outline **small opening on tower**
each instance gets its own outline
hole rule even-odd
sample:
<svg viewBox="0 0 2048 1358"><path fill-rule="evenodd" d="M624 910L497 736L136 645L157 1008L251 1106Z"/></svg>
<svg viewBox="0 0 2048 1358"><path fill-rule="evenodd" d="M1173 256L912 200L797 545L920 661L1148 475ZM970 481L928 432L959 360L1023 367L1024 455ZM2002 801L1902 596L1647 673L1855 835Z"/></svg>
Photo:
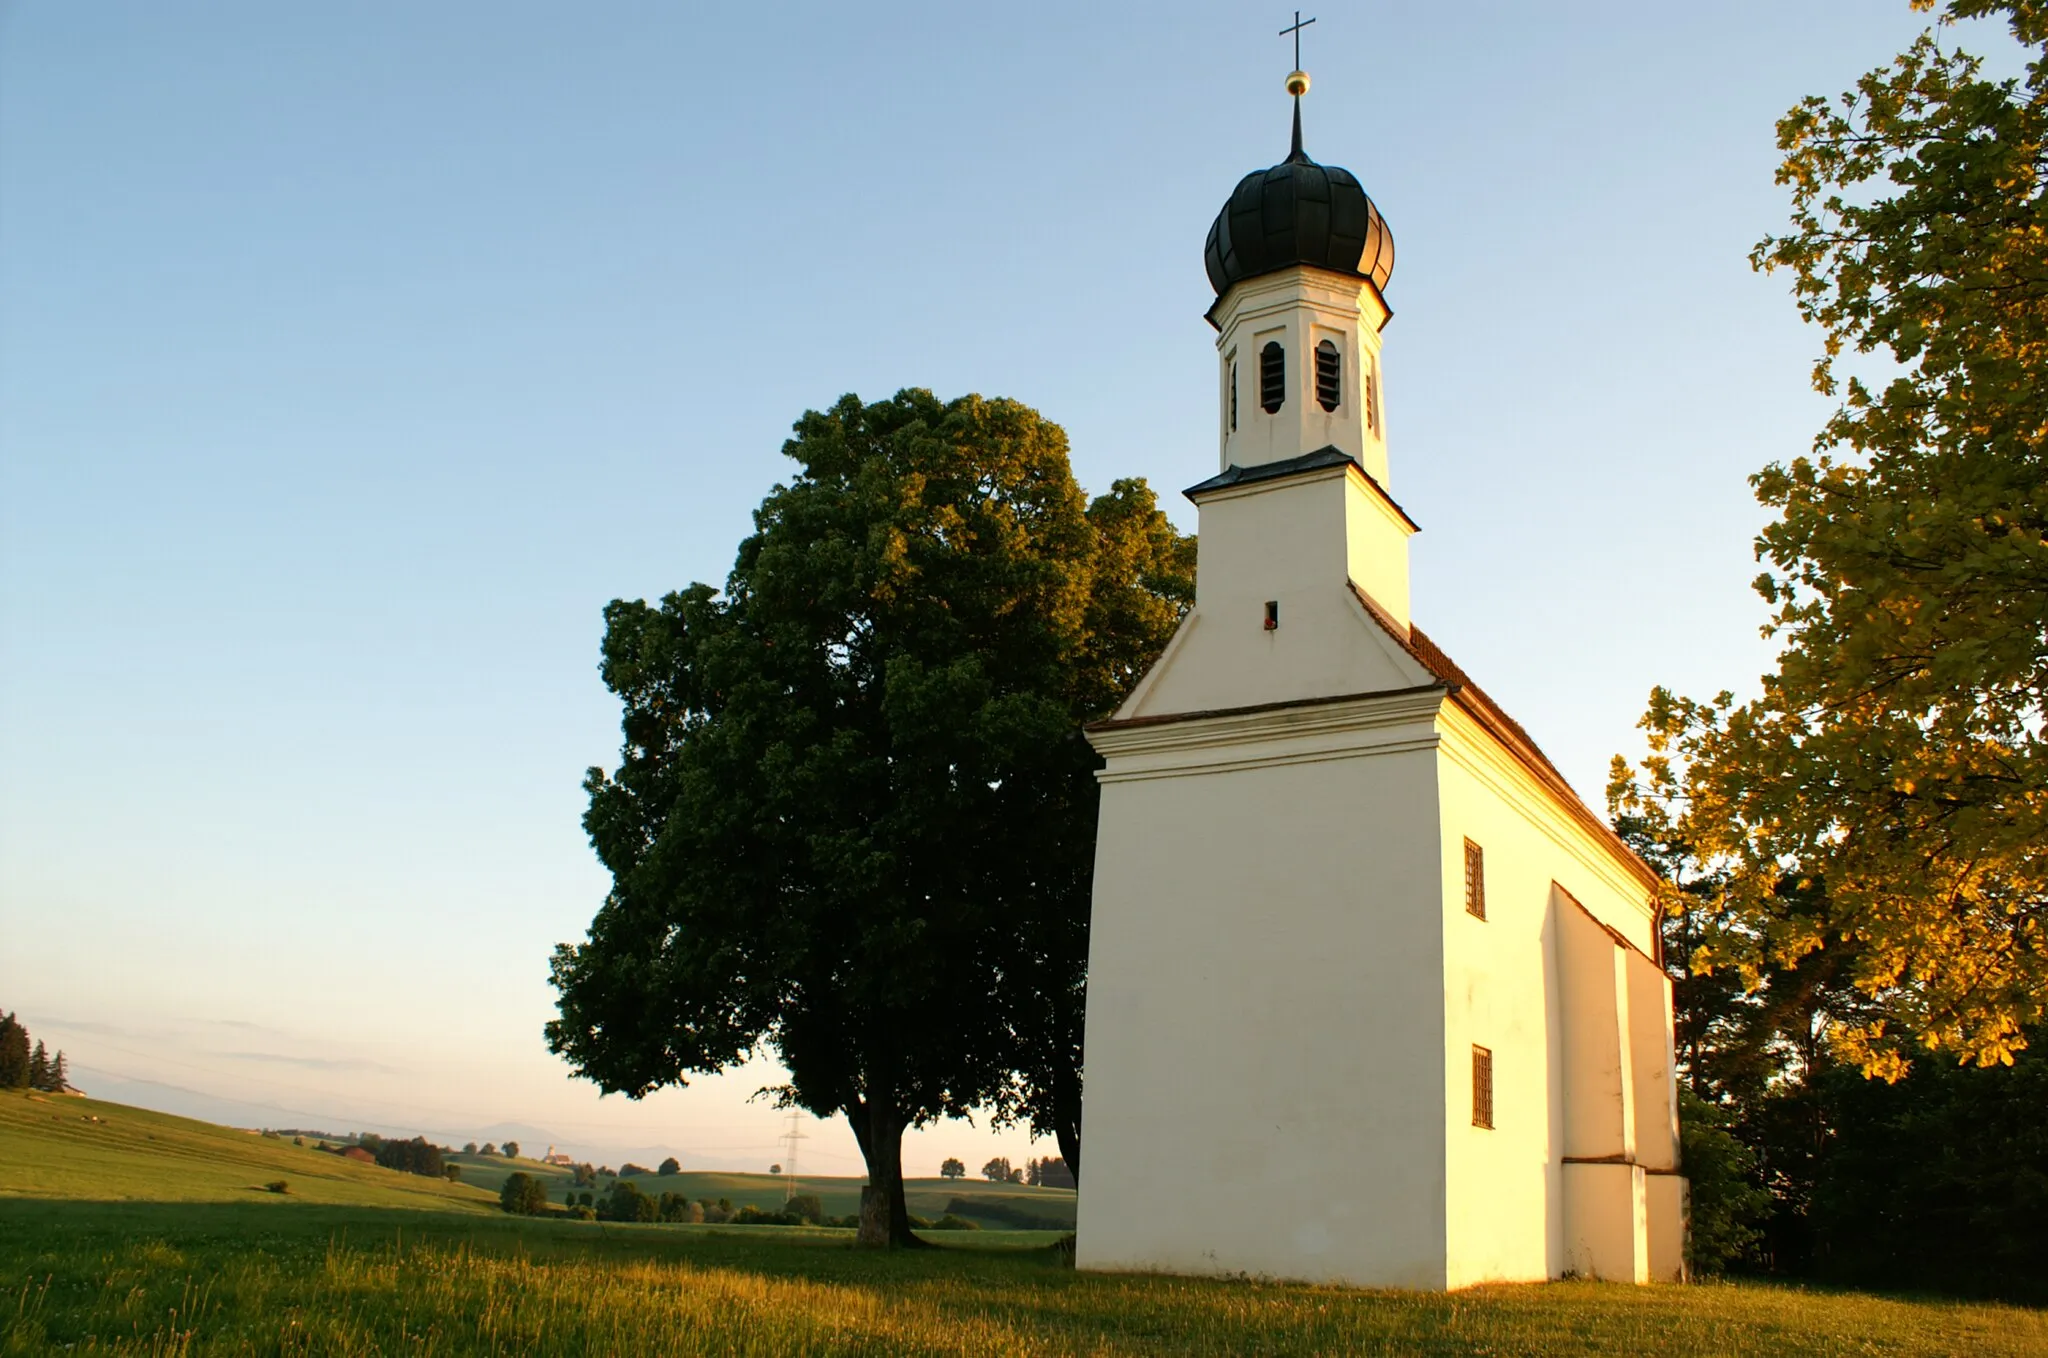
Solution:
<svg viewBox="0 0 2048 1358"><path fill-rule="evenodd" d="M1266 413L1275 414L1283 407L1286 383L1284 350L1278 342L1269 342L1262 348L1260 356L1261 406Z"/></svg>
<svg viewBox="0 0 2048 1358"><path fill-rule="evenodd" d="M1341 402L1340 358L1338 348L1331 340L1325 339L1317 345L1315 357L1317 401L1325 411L1334 412Z"/></svg>
<svg viewBox="0 0 2048 1358"><path fill-rule="evenodd" d="M1269 631L1277 629L1278 625L1279 614L1277 601L1267 601L1264 606L1264 629Z"/></svg>
<svg viewBox="0 0 2048 1358"><path fill-rule="evenodd" d="M1228 428L1230 432L1236 432L1238 428L1238 366L1234 357L1228 364Z"/></svg>
<svg viewBox="0 0 2048 1358"><path fill-rule="evenodd" d="M1376 372L1369 361L1364 365L1363 376L1365 419L1367 428L1376 432L1378 428L1377 413L1377 387Z"/></svg>

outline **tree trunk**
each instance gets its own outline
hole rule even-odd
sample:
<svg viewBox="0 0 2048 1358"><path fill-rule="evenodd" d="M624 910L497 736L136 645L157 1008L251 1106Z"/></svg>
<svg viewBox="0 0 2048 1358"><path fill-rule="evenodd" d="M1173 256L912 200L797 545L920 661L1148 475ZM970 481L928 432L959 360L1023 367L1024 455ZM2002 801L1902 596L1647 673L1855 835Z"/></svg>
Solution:
<svg viewBox="0 0 2048 1358"><path fill-rule="evenodd" d="M872 1096L863 1106L849 1112L868 1169L869 1183L862 1188L857 1245L866 1248L929 1248L928 1244L911 1232L901 1160L902 1123L890 1100Z"/></svg>
<svg viewBox="0 0 2048 1358"><path fill-rule="evenodd" d="M1075 1068L1060 1067L1054 1075L1055 1113L1055 1138L1069 1170L1074 1177L1077 1189L1081 1171L1081 1078L1078 1064Z"/></svg>

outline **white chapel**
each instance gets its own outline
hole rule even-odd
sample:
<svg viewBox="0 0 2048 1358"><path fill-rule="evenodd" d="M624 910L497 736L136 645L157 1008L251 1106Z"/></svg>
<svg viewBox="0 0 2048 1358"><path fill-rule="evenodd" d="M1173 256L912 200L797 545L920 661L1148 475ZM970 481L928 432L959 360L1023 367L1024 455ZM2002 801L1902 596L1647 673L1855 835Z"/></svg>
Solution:
<svg viewBox="0 0 2048 1358"><path fill-rule="evenodd" d="M1122 707L1088 732L1103 767L1086 1019L1085 1172L1076 1251L1080 1268L1227 1274L1428 1290L1575 1275L1642 1282L1682 1276L1686 1185L1679 1172L1670 983L1661 966L1653 874L1576 795L1531 739L1410 618L1408 539L1418 528L1392 496L1380 361L1394 242L1357 178L1304 154L1300 104L1308 78L1296 71L1293 147L1285 161L1241 180L1211 227L1205 252L1218 340L1220 470L1186 492L1199 509L1197 600L1169 647Z"/></svg>

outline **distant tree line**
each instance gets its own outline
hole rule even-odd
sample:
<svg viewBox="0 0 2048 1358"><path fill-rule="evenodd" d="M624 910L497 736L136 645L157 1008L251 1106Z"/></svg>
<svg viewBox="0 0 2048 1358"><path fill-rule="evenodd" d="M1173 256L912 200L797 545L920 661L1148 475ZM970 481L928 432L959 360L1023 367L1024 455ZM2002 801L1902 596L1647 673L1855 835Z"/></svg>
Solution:
<svg viewBox="0 0 2048 1358"><path fill-rule="evenodd" d="M13 1012L0 1013L0 1089L28 1089L51 1093L69 1092L72 1088L69 1082L67 1056L61 1049L52 1056L42 1041L37 1039L31 1047L30 1033Z"/></svg>

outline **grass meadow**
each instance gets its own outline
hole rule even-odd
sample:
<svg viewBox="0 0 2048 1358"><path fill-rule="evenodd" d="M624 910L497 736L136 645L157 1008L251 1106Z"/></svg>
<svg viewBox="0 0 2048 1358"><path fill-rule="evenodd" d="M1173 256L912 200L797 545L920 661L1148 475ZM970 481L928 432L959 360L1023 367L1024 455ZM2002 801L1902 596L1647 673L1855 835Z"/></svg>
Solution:
<svg viewBox="0 0 2048 1358"><path fill-rule="evenodd" d="M91 1101L0 1096L0 1354L999 1354L2048 1354L2048 1315L2018 1308L1743 1284L1636 1288L1588 1283L1478 1289L1454 1294L1380 1293L1255 1282L1084 1274L1065 1266L1046 1232L934 1232L942 1248L886 1255L853 1250L848 1232L791 1228L615 1225L501 1216L483 1188L417 1179L241 1133ZM292 1192L271 1194L262 1185L282 1176Z"/></svg>

